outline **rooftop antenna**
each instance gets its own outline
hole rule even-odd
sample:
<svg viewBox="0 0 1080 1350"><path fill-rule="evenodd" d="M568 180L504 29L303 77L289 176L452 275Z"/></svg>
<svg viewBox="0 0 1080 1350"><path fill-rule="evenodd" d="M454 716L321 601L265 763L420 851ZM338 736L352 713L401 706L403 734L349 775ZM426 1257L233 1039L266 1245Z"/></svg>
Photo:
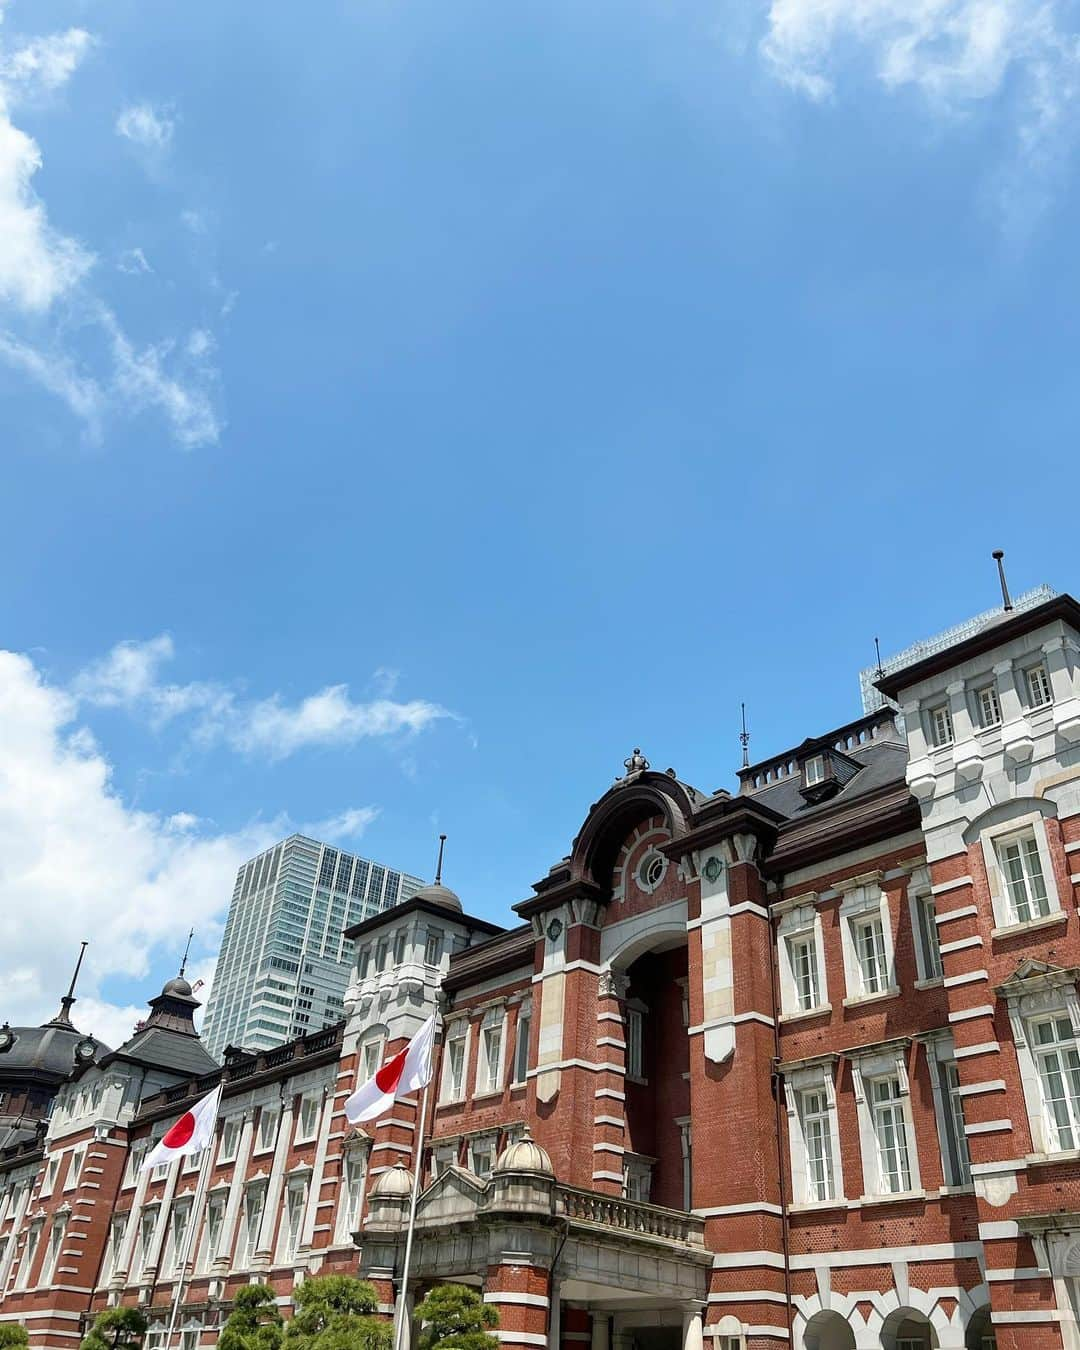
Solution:
<svg viewBox="0 0 1080 1350"><path fill-rule="evenodd" d="M440 834L439 839L439 847L436 871L434 885L441 885L442 881L442 871L444 848L447 837L447 834Z"/></svg>
<svg viewBox="0 0 1080 1350"><path fill-rule="evenodd" d="M879 679L884 675L881 659L879 639L876 635L874 639L876 656L876 673Z"/></svg>
<svg viewBox="0 0 1080 1350"><path fill-rule="evenodd" d="M189 957L191 942L195 931L193 927L189 931L187 942L179 969L178 978L184 978L186 967Z"/></svg>
<svg viewBox="0 0 1080 1350"><path fill-rule="evenodd" d="M749 766L749 752L750 735L747 729L745 707L745 701L741 705L741 730L739 738L742 746L742 767L745 768Z"/></svg>
<svg viewBox="0 0 1080 1350"><path fill-rule="evenodd" d="M1003 564L1004 550L997 549L992 552L992 557L996 560L1003 601L1003 608L1005 612L1012 611L1013 607L1008 588Z"/></svg>
<svg viewBox="0 0 1080 1350"><path fill-rule="evenodd" d="M60 1023L71 1025L70 1008L76 1000L74 991L88 942L84 940L81 944L80 951L67 993L61 1000L61 1007L54 1021Z"/></svg>

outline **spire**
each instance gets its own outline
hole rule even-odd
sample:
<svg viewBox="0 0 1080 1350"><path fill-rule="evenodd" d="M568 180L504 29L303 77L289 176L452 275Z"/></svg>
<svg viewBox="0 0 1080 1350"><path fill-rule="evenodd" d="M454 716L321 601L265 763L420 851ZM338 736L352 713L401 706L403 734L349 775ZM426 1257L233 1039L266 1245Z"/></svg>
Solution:
<svg viewBox="0 0 1080 1350"><path fill-rule="evenodd" d="M84 940L81 944L80 951L67 994L62 997L60 1009L57 1014L49 1025L61 1025L71 1027L70 1009L76 1000L75 993L76 982L78 977L88 942Z"/></svg>
<svg viewBox="0 0 1080 1350"><path fill-rule="evenodd" d="M741 730L739 738L742 746L742 767L746 769L749 765L749 752L750 734L747 729L745 707L745 701L741 705Z"/></svg>
<svg viewBox="0 0 1080 1350"><path fill-rule="evenodd" d="M1000 587L1002 592L1003 608L1006 613L1012 611L1013 607L1008 588L1003 563L1004 551L999 549L992 552L992 556L997 563Z"/></svg>
<svg viewBox="0 0 1080 1350"><path fill-rule="evenodd" d="M439 835L440 840L434 885L438 886L442 884L442 872L444 849L447 836L445 833Z"/></svg>
<svg viewBox="0 0 1080 1350"><path fill-rule="evenodd" d="M191 942L195 931L192 926L189 933L184 953L179 969L178 978L183 979L185 976L186 967L189 957Z"/></svg>

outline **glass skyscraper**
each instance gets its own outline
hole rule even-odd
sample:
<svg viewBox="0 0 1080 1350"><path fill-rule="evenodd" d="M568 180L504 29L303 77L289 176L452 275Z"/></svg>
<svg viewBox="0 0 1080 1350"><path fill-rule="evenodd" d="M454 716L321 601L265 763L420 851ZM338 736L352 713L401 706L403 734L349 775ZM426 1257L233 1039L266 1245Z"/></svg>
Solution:
<svg viewBox="0 0 1080 1350"><path fill-rule="evenodd" d="M265 1050L340 1020L352 961L351 945L342 938L345 928L409 898L425 883L416 878L295 833L239 868L201 1036L206 1047L220 1061L226 1045Z"/></svg>

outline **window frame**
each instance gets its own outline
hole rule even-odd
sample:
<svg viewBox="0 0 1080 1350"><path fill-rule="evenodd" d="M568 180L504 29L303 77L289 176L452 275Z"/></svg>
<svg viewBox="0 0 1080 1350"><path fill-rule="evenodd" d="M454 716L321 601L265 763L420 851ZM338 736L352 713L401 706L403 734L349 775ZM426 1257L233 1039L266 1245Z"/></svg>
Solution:
<svg viewBox="0 0 1080 1350"><path fill-rule="evenodd" d="M301 1095L296 1114L296 1122L293 1139L294 1145L308 1144L314 1142L318 1137L323 1097L320 1091L309 1090ZM311 1108L311 1119L310 1128L305 1125L305 1116L306 1108Z"/></svg>
<svg viewBox="0 0 1080 1350"><path fill-rule="evenodd" d="M910 1093L906 1055L909 1043L904 1040L878 1047L852 1060L852 1077L858 1117L864 1191L863 1199L888 1199L922 1192L921 1168ZM881 1123L887 1109L903 1127L902 1148L906 1162L906 1188L895 1190L885 1186L886 1173ZM886 1082L895 1083L896 1089L887 1099L879 1097L879 1087Z"/></svg>
<svg viewBox="0 0 1080 1350"><path fill-rule="evenodd" d="M1053 688L1049 670L1045 660L1040 660L1021 668L1025 711L1036 712L1052 706L1054 702ZM1036 702L1035 693L1046 695ZM1036 689L1037 684L1040 688Z"/></svg>
<svg viewBox="0 0 1080 1350"><path fill-rule="evenodd" d="M643 1005L632 1003L627 1003L624 1014L625 1063L627 1079L639 1083L647 1083L645 1059L645 1009Z"/></svg>
<svg viewBox="0 0 1080 1350"><path fill-rule="evenodd" d="M881 886L881 874L877 873L839 886L843 894L840 910L841 934L846 990L844 1006L892 996L898 993L892 913L888 895ZM885 981L880 989L871 990L866 987L865 970L861 956L858 938L860 926L876 918L881 936L881 962Z"/></svg>
<svg viewBox="0 0 1080 1350"><path fill-rule="evenodd" d="M444 1034L442 1081L440 1097L441 1103L464 1101L467 1094L468 1082L470 1027L467 1019L461 1018L447 1024ZM455 1088L453 1083L454 1057L453 1047L461 1044L460 1081Z"/></svg>
<svg viewBox="0 0 1080 1350"><path fill-rule="evenodd" d="M803 782L805 787L813 787L825 782L825 757L823 753L819 753L806 759L803 763Z"/></svg>
<svg viewBox="0 0 1080 1350"><path fill-rule="evenodd" d="M844 1204L845 1193L835 1083L838 1061L836 1055L829 1055L801 1067L784 1071L784 1089L788 1126L788 1147L793 1206L827 1208ZM826 1121L831 1191L828 1197L818 1197L812 1184L810 1142L807 1136L806 1099L809 1095L820 1097L822 1109L815 1113L815 1118Z"/></svg>
<svg viewBox="0 0 1080 1350"><path fill-rule="evenodd" d="M943 980L944 975L939 930L936 918L936 901L932 891L931 879L927 866L920 866L912 874L907 890L918 977L924 983Z"/></svg>
<svg viewBox="0 0 1080 1350"><path fill-rule="evenodd" d="M1040 810L1025 812L981 829L979 839L990 894L995 926L993 937L1002 931L1021 930L1028 924L1051 922L1064 913L1050 849L1046 818ZM1014 908L1007 877L1002 867L999 846L1028 833L1034 835L1046 895L1047 915L1026 920L1019 919Z"/></svg>
<svg viewBox="0 0 1080 1350"><path fill-rule="evenodd" d="M531 1000L524 1000L518 1007L515 1023L515 1038L511 1086L520 1086L527 1082L529 1067L532 1012Z"/></svg>
<svg viewBox="0 0 1080 1350"><path fill-rule="evenodd" d="M974 705L976 713L976 725L979 730L988 731L1000 728L1003 720L1000 694L996 680L992 680L974 688L972 692ZM988 696L992 704L992 717L988 720L984 696Z"/></svg>
<svg viewBox="0 0 1080 1350"><path fill-rule="evenodd" d="M926 709L928 734L927 739L932 749L937 750L949 749L955 742L955 730L950 703L946 700L934 704Z"/></svg>
<svg viewBox="0 0 1080 1350"><path fill-rule="evenodd" d="M501 1092L504 1084L506 1041L506 1006L486 1010L481 1021L478 1036L478 1048L475 1091L474 1095L486 1095ZM495 1048L493 1053L491 1047L493 1042Z"/></svg>

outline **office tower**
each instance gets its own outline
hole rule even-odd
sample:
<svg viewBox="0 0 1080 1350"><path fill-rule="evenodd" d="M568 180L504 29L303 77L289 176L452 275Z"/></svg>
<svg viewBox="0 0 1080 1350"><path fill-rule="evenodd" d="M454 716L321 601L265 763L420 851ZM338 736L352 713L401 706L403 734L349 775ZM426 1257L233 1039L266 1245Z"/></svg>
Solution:
<svg viewBox="0 0 1080 1350"><path fill-rule="evenodd" d="M422 880L295 833L239 868L202 1035L208 1050L220 1060L227 1045L263 1050L340 1020L352 957L351 945L342 937L346 928L407 899L423 885Z"/></svg>

